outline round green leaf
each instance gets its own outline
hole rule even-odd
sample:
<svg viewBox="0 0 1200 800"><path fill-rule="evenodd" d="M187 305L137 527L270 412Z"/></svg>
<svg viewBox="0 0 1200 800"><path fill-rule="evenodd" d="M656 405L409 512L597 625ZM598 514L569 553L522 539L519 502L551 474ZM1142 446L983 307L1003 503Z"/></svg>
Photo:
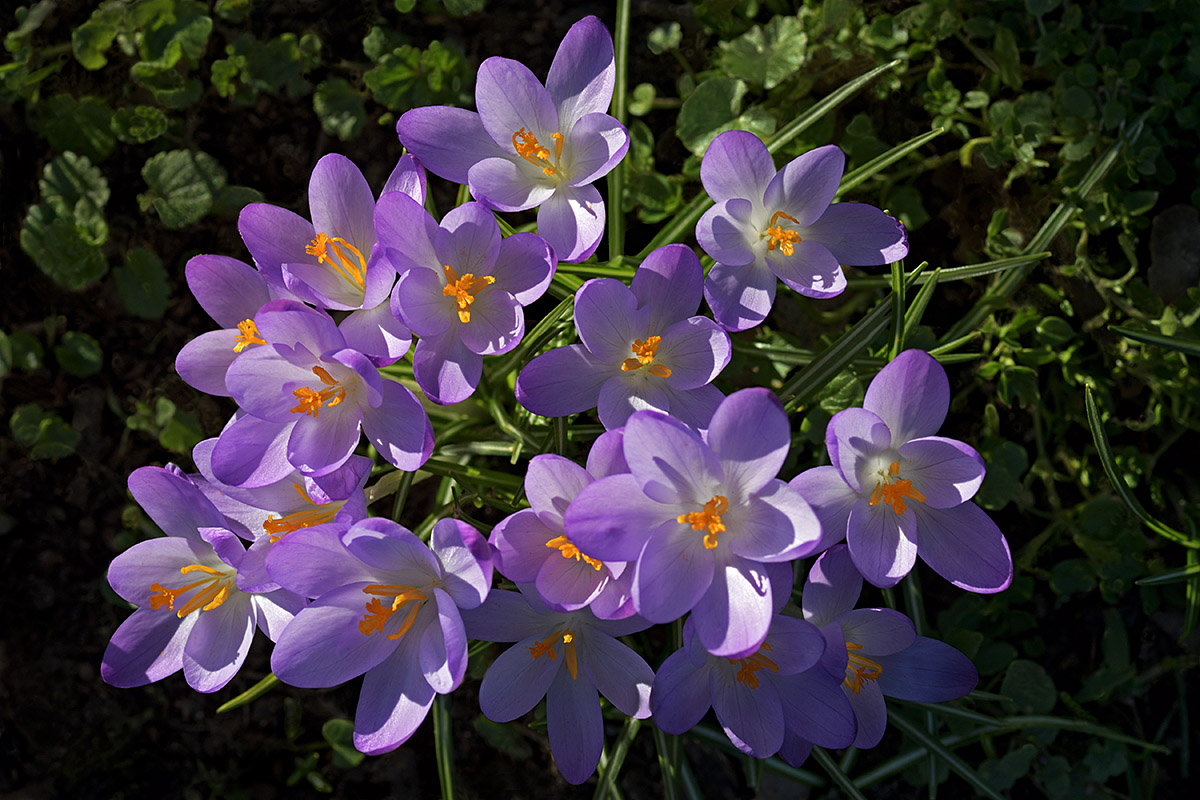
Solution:
<svg viewBox="0 0 1200 800"><path fill-rule="evenodd" d="M110 122L112 132L123 142L139 144L151 141L165 133L168 124L166 116L161 110L153 106L140 105L138 106L121 108L113 116Z"/></svg>
<svg viewBox="0 0 1200 800"><path fill-rule="evenodd" d="M146 319L159 319L165 311L169 297L168 275L158 256L146 248L135 248L127 257L125 264L114 269L114 275L119 293L126 308L133 315Z"/></svg>
<svg viewBox="0 0 1200 800"><path fill-rule="evenodd" d="M154 207L167 228L176 229L186 227L198 221L210 210L215 196L226 183L226 170L211 156L201 151L173 150L158 154L147 161L141 172L151 192L138 196L144 207Z"/></svg>
<svg viewBox="0 0 1200 800"><path fill-rule="evenodd" d="M81 377L86 377L99 372L103 365L103 354L99 342L93 337L83 332L69 331L62 336L62 341L54 347L55 360L66 372Z"/></svg>

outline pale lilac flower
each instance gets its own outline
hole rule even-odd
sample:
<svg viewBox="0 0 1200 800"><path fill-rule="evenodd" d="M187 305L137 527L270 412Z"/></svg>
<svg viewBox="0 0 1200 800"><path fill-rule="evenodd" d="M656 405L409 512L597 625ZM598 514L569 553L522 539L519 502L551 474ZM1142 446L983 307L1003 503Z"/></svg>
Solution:
<svg viewBox="0 0 1200 800"><path fill-rule="evenodd" d="M628 472L622 449L622 430L605 432L594 444L585 469L560 456L547 454L535 456L530 462L525 481L526 496L531 506L506 518L495 526L489 540L496 554L498 571L514 582L534 584L543 602L554 611L573 611L587 606L601 619L624 618L634 613L629 586L632 570L626 562L603 563L582 551L564 534L563 515L571 501L585 485L608 475Z"/></svg>
<svg viewBox="0 0 1200 800"><path fill-rule="evenodd" d="M507 212L538 208L538 233L549 242L562 262L584 261L595 251L604 231L605 205L593 183L614 168L628 149L628 135L624 127L607 113L615 82L615 62L612 38L597 17L589 16L572 25L556 52L545 86L520 62L500 57L488 58L479 68L475 94L478 113L450 107L426 107L408 110L397 123L399 139L427 169L448 180L468 185L474 198L490 208Z"/></svg>
<svg viewBox="0 0 1200 800"><path fill-rule="evenodd" d="M481 607L463 614L468 637L486 641L519 642L499 656L489 668L480 687L479 697L482 713L495 722L509 722L528 712L545 696L548 731L552 753L560 773L570 784L582 784L596 769L603 747L603 724L598 692L624 714L641 719L650 715L649 700L654 673L643 658L615 638L649 628L649 622L635 616L619 620L600 620L588 609L565 613L551 612L524 586L521 593L494 590Z"/></svg>
<svg viewBox="0 0 1200 800"><path fill-rule="evenodd" d="M349 527L336 523L295 532L272 548L266 563L272 577L296 592L316 599L290 623L272 653L272 672L285 682L302 688L331 687L365 674L355 718L354 746L364 753L375 754L392 750L408 739L425 718L435 693L448 694L460 685L467 665L467 640L459 610L478 607L488 595L492 570L487 543L466 523L445 518L434 525L429 548L400 524L374 517Z"/></svg>
<svg viewBox="0 0 1200 800"><path fill-rule="evenodd" d="M415 470L431 455L433 442L432 429L426 413L411 391L394 381L381 378L372 360L349 345L327 314L295 302L279 300L266 304L254 318L262 337L270 343L244 352L230 367L225 382L244 413L223 430L212 453L212 473L224 484L246 487L275 483L294 470L316 477L334 471L350 457L360 440L360 428L384 458L402 470Z"/></svg>
<svg viewBox="0 0 1200 800"><path fill-rule="evenodd" d="M912 569L918 555L941 576L967 591L990 593L1004 590L1012 581L1013 569L1007 540L986 513L970 501L982 483L985 470L983 460L974 449L960 441L934 435L945 420L949 405L949 384L943 367L925 352L908 349L880 371L868 387L862 408L846 408L829 421L825 440L833 466L811 468L790 482L813 506L824 530L821 546L828 547L845 536L853 562L866 579L878 587L892 587Z"/></svg>
<svg viewBox="0 0 1200 800"><path fill-rule="evenodd" d="M863 582L844 545L837 545L821 555L812 567L802 594L804 618L820 628L827 644L823 662L830 673L843 678L842 687L857 720L857 734L852 745L862 749L873 747L882 739L887 720L885 696L924 702L942 702L964 696L976 687L979 675L968 657L946 643L916 635L912 622L900 613L884 608L855 608Z"/></svg>
<svg viewBox="0 0 1200 800"><path fill-rule="evenodd" d="M695 235L702 248L717 262L706 277L705 295L717 321L728 330L742 330L761 323L773 304L777 278L808 297L825 298L840 294L847 284L840 265L862 266L891 263L904 257L908 251L906 234L901 223L872 206L854 203L831 204L844 170L844 154L831 144L802 154L777 172L767 147L753 134L743 131L728 131L717 136L708 147L701 164L701 181L715 204L698 222Z"/></svg>
<svg viewBox="0 0 1200 800"><path fill-rule="evenodd" d="M256 626L274 641L304 604L304 599L270 582L263 582L240 571L247 550L228 526L228 522L191 481L177 472L155 467L146 467L133 471L127 484L135 499L167 536L138 543L114 559L107 576L114 592L139 608L117 629L105 651L101 667L102 679L117 687L135 687L157 681L182 669L189 685L201 692L213 692L225 686L235 675L246 658Z"/></svg>
<svg viewBox="0 0 1200 800"><path fill-rule="evenodd" d="M790 447L790 427L780 401L766 389L753 388L734 393L719 405L705 439L672 417L651 410L632 414L625 429L623 451L631 473L608 476L584 486L565 512L564 534L582 551L601 561L636 561L632 587L636 612L655 623L671 622L690 610L699 640L712 654L737 659L755 651L766 637L772 615L785 603L791 584L790 561L809 553L821 535L817 519L800 494L775 477Z"/></svg>
<svg viewBox="0 0 1200 800"><path fill-rule="evenodd" d="M565 416L596 407L601 421L609 431L624 425L633 411L651 409L668 413L698 430L704 430L724 395L711 383L731 359L730 337L708 318L695 315L701 300L703 271L692 249L675 243L653 251L639 267L629 287L613 279L589 279L576 293L574 311L576 328L582 343L553 349L533 359L520 373L516 385L517 400L533 413L545 416Z"/></svg>
<svg viewBox="0 0 1200 800"><path fill-rule="evenodd" d="M506 353L519 343L524 333L524 306L538 299L550 284L557 262L551 246L534 234L518 233L503 239L494 215L477 203L467 203L448 212L439 226L420 203L400 192L384 195L377 204L375 222L381 247L400 277L392 293L391 309L419 338L413 358L414 377L431 401L450 405L470 397L480 380L483 356Z"/></svg>

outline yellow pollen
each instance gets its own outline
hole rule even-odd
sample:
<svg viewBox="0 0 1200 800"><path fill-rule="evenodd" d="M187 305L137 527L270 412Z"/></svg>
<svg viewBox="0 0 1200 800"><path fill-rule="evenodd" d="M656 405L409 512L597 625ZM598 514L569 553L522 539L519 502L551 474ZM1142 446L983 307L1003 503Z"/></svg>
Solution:
<svg viewBox="0 0 1200 800"><path fill-rule="evenodd" d="M359 250L341 237L331 237L320 231L306 247L306 253L317 257L318 263L326 264L333 268L343 279L359 290L365 290L365 280L366 262Z"/></svg>
<svg viewBox="0 0 1200 800"><path fill-rule="evenodd" d="M365 637L383 631L388 621L394 613L406 605L411 605L398 631L386 637L392 640L399 639L411 629L427 595L413 587L407 586L372 584L364 587L363 592L373 596L365 605L366 614L359 623L359 630ZM390 605L385 604L380 598L393 598Z"/></svg>
<svg viewBox="0 0 1200 800"><path fill-rule="evenodd" d="M546 655L552 662L558 657L553 648L561 639L563 643L563 648L566 659L567 666L573 680L577 679L578 666L576 649L574 644L575 634L569 628L551 633L546 639L536 642L535 645L529 647L531 654L531 659L536 659Z"/></svg>
<svg viewBox="0 0 1200 800"><path fill-rule="evenodd" d="M763 654L762 650L771 650L770 646L764 642L759 651L746 658L738 660L732 659L727 659L730 663L741 666L736 674L736 680L744 684L750 689L756 689L760 684L760 679L756 673L760 669L767 669L774 673L778 673L779 669L775 662Z"/></svg>
<svg viewBox="0 0 1200 800"><path fill-rule="evenodd" d="M176 611L178 617L182 618L198 609L205 611L217 608L229 597L232 575L226 574L217 569L199 564L193 564L180 568L181 575L199 571L206 575L196 581L175 589L167 588L158 583L152 584L149 604L152 610L168 609L175 610L175 602L184 594L194 589L199 589L183 606Z"/></svg>
<svg viewBox="0 0 1200 800"><path fill-rule="evenodd" d="M716 495L705 504L702 511L682 514L677 517L677 523L690 524L693 530L707 529L704 539L704 545L706 549L715 549L718 545L718 534L725 531L726 527L721 520L721 515L727 511L729 506L727 497Z"/></svg>
<svg viewBox="0 0 1200 800"><path fill-rule="evenodd" d="M648 336L645 340L636 339L630 348L635 357L623 360L621 367L622 371L632 371L648 365L648 372L657 377L665 378L670 376L672 371L663 365L653 363L657 349L661 342L661 336Z"/></svg>
<svg viewBox="0 0 1200 800"><path fill-rule="evenodd" d="M875 506L881 501L892 508L896 514L903 515L907 508L905 499L911 499L924 502L924 495L919 491L913 488L910 480L899 479L900 463L897 461L890 464L887 476L876 484L869 501L870 506Z"/></svg>
<svg viewBox="0 0 1200 800"><path fill-rule="evenodd" d="M774 213L771 218L765 235L769 237L768 250L778 249L784 256L791 256L794 252L794 244L802 240L798 233L792 230L784 228L778 221L781 217L789 220L795 224L799 224L795 218L783 212L779 211Z"/></svg>
<svg viewBox="0 0 1200 800"><path fill-rule="evenodd" d="M314 366L312 370L326 387L318 391L306 387L300 387L292 391L299 400L298 405L289 411L293 413L301 413L315 417L319 417L319 411L326 402L330 408L336 406L344 400L346 393L345 389L330 374L327 370L319 366Z"/></svg>
<svg viewBox="0 0 1200 800"><path fill-rule="evenodd" d="M237 338L233 349L235 353L240 353L247 347L251 345L262 345L267 343L260 337L255 323L252 319L248 318L243 321L236 324L240 335Z"/></svg>
<svg viewBox="0 0 1200 800"><path fill-rule="evenodd" d="M882 676L882 668L877 662L860 655L856 651L861 650L862 645L854 642L845 642L848 653L848 661L845 678L843 684L855 694L859 694L866 683L874 681Z"/></svg>
<svg viewBox="0 0 1200 800"><path fill-rule="evenodd" d="M553 549L558 549L564 558L573 558L577 561L582 561L591 566L595 571L600 571L602 567L601 562L584 554L564 535L554 538L546 543L546 547Z"/></svg>
<svg viewBox="0 0 1200 800"><path fill-rule="evenodd" d="M310 507L278 517L271 515L262 524L263 529L271 535L270 542L274 543L288 534L299 529L331 522L346 501L331 502L319 504L312 499L300 483L292 483L293 487L301 497Z"/></svg>
<svg viewBox="0 0 1200 800"><path fill-rule="evenodd" d="M495 282L495 278L490 276L481 276L477 278L471 273L466 273L460 278L455 270L448 265L443 266L448 285L443 287L443 296L454 297L460 322L467 323L471 320L469 306L475 301L475 296L482 288Z"/></svg>
<svg viewBox="0 0 1200 800"><path fill-rule="evenodd" d="M557 172L557 166L562 154L564 138L560 131L550 135L554 142L554 163L550 163L550 150L539 143L535 135L522 127L512 135L512 143L518 155L535 166L539 167L546 176L554 176Z"/></svg>

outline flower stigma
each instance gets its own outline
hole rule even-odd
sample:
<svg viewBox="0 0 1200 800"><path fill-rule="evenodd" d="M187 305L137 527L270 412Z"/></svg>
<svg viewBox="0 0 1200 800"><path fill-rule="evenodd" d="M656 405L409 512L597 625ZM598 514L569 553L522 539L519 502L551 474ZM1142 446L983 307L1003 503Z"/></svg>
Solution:
<svg viewBox="0 0 1200 800"><path fill-rule="evenodd" d="M196 593L180 608L176 612L178 617L182 618L194 611L199 610L205 611L214 609L221 605L229 596L233 575L211 567L199 564L192 564L180 568L181 575L198 572L205 573L199 580L175 589L164 588L160 583L152 583L149 604L152 610L166 609L175 611L175 601L184 594L195 589Z"/></svg>
<svg viewBox="0 0 1200 800"><path fill-rule="evenodd" d="M455 270L448 265L443 266L447 284L443 289L443 296L454 297L460 322L467 324L470 320L470 305L475 301L475 295L486 286L495 282L495 278L491 276L481 276L477 278L471 273L466 273L460 278Z"/></svg>
<svg viewBox="0 0 1200 800"><path fill-rule="evenodd" d="M726 496L716 495L705 504L702 511L682 514L677 517L677 523L690 524L693 530L707 529L704 538L704 547L709 550L714 549L718 546L718 534L725 531L726 527L721 520L721 515L728 510L729 504Z"/></svg>
<svg viewBox="0 0 1200 800"><path fill-rule="evenodd" d="M299 482L291 484L302 499L309 507L278 517L271 515L262 523L263 529L271 535L270 542L274 543L288 534L299 529L327 523L333 520L336 514L346 502L346 500L317 504Z"/></svg>
<svg viewBox="0 0 1200 800"><path fill-rule="evenodd" d="M564 534L551 540L546 543L546 548L557 549L564 558L573 558L577 561L582 561L590 566L596 571L600 571L602 567L601 562L581 552L576 545L569 540Z"/></svg>
<svg viewBox="0 0 1200 800"><path fill-rule="evenodd" d="M860 655L856 651L861 650L862 644L847 641L848 661L845 678L843 684L857 696L865 685L880 678L882 674L882 666L875 661Z"/></svg>
<svg viewBox="0 0 1200 800"><path fill-rule="evenodd" d="M377 632L382 632L392 615L406 605L411 605L398 631L386 637L392 640L400 639L410 630L424 601L428 598L424 593L411 586L372 584L364 587L363 592L373 596L365 605L366 614L359 623L359 630L365 637ZM390 606L384 604L380 598L393 598Z"/></svg>
<svg viewBox="0 0 1200 800"><path fill-rule="evenodd" d="M365 287L365 278L366 264L361 252L342 237L329 237L326 233L321 232L304 248L307 254L316 256L319 263L329 265L344 279L361 292Z"/></svg>
<svg viewBox="0 0 1200 800"><path fill-rule="evenodd" d="M292 391L299 400L299 405L289 410L293 413L301 413L315 417L319 417L319 411L326 402L330 408L336 406L345 399L346 390L340 383L334 380L327 370L319 366L314 366L312 370L326 387L318 391L305 387L300 387Z"/></svg>
<svg viewBox="0 0 1200 800"><path fill-rule="evenodd" d="M653 363L657 349L661 342L661 336L648 336L645 340L636 339L631 346L631 351L635 357L623 360L621 367L621 371L632 371L648 365L648 372L656 377L665 378L670 376L672 371L663 365Z"/></svg>
<svg viewBox="0 0 1200 800"><path fill-rule="evenodd" d="M777 224L781 216L795 224L799 224L795 218L781 211L777 211L772 216L768 224L767 230L764 235L770 238L767 249L772 250L778 249L785 256L793 256L795 243L803 241L797 232L789 229L785 229L781 223Z"/></svg>
<svg viewBox="0 0 1200 800"><path fill-rule="evenodd" d="M869 505L874 506L878 505L881 500L884 504L892 507L896 514L903 515L906 510L906 498L924 502L924 495L919 491L913 488L911 480L903 480L899 478L900 465L898 460L890 464L886 475L881 475L881 480L877 482L869 501Z"/></svg>
<svg viewBox="0 0 1200 800"><path fill-rule="evenodd" d="M550 150L539 143L535 135L522 127L512 135L512 145L519 156L535 166L541 168L544 175L549 177L557 175L563 148L564 138L560 131L550 135L554 143L554 162L550 161Z"/></svg>
<svg viewBox="0 0 1200 800"><path fill-rule="evenodd" d="M233 349L235 353L240 353L247 347L253 345L263 345L267 343L260 336L255 323L253 319L248 318L236 324L240 334L235 341Z"/></svg>
<svg viewBox="0 0 1200 800"><path fill-rule="evenodd" d="M779 667L773 660L763 654L763 650L771 650L770 646L764 642L758 651L746 658L738 660L732 659L726 659L731 663L740 667L736 675L736 680L750 689L756 689L760 684L760 679L756 673L761 669L767 669L774 673L778 673Z"/></svg>
<svg viewBox="0 0 1200 800"><path fill-rule="evenodd" d="M552 647L561 640L563 643L563 649L566 659L567 666L573 680L577 679L578 666L576 649L574 643L575 633L569 629L564 628L551 634L546 638L529 647L532 659L537 659L545 655L553 662L558 657Z"/></svg>

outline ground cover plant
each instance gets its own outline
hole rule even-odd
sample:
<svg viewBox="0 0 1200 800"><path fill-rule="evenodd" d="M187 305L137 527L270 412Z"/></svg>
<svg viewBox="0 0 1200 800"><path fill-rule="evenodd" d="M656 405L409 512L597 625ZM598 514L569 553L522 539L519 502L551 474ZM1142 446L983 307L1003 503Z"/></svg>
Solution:
<svg viewBox="0 0 1200 800"><path fill-rule="evenodd" d="M563 796L1179 796L1188 788L1200 575L1193 441L1199 262L1196 9L1169 0L1128 2L709 2L581 7L474 0L295 5L253 0L109 0L99 5L37 2L6 19L2 95L6 304L0 330L6 484L0 502L10 616L3 651L3 790L42 796L516 795Z"/></svg>

